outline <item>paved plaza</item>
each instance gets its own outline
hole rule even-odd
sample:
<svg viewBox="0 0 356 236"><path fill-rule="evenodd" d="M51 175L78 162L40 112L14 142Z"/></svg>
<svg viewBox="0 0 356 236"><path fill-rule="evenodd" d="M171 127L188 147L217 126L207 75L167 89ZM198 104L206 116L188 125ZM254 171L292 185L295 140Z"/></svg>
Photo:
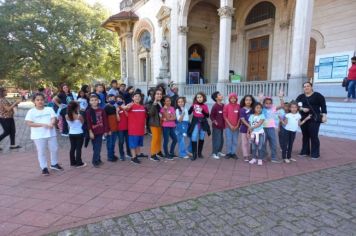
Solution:
<svg viewBox="0 0 356 236"><path fill-rule="evenodd" d="M356 175L356 147L354 141L333 138L321 137L321 159L316 161L296 156L301 144L298 134L293 154L298 161L291 164L273 164L268 162L263 166L252 166L240 160L215 160L208 157L211 151L210 138L206 139L205 158L192 162L188 160L162 161L158 163L143 159L142 165L134 165L128 161L113 163L106 162L105 147L101 156L105 163L101 168L94 168L90 165L82 169L70 169L68 156L69 142L67 138L59 137L61 163L66 170L62 172L53 172L47 177L41 176L33 144L29 139L29 130L23 123L24 113L18 112L17 117L18 142L24 148L14 151L7 150L8 140L4 140L0 146L6 149L0 153L0 235L39 235L62 231L69 228L88 225L73 231L86 235L148 235L152 234L181 235L220 235L253 235L258 234L277 235L310 234L323 235L351 235L355 229L356 205L355 181ZM90 164L92 151L90 146L83 150L83 159ZM146 136L144 152L148 154L150 138ZM337 168L322 170L331 167Z"/></svg>

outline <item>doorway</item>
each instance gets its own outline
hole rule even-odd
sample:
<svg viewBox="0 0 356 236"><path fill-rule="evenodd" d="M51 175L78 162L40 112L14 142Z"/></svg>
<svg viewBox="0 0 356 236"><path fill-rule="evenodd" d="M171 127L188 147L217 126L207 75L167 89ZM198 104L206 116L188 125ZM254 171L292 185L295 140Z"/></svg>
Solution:
<svg viewBox="0 0 356 236"><path fill-rule="evenodd" d="M205 51L201 44L193 44L193 45L189 47L188 53L188 79L187 83L190 84L198 84L202 82L203 81L199 81L204 78L204 63Z"/></svg>
<svg viewBox="0 0 356 236"><path fill-rule="evenodd" d="M269 35L261 37L250 39L249 41L248 62L248 66L247 81L265 81L267 80L268 70L268 66L269 44Z"/></svg>

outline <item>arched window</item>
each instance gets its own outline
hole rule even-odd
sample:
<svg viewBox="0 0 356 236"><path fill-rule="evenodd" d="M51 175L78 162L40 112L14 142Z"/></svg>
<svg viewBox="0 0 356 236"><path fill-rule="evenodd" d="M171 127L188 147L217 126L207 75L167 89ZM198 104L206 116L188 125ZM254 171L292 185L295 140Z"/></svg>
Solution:
<svg viewBox="0 0 356 236"><path fill-rule="evenodd" d="M248 25L261 21L272 18L275 18L275 13L276 9L274 5L271 3L267 1L263 1L254 6L249 13L246 19L245 24Z"/></svg>
<svg viewBox="0 0 356 236"><path fill-rule="evenodd" d="M139 40L142 47L146 49L150 49L151 47L151 37L150 33L146 30L141 34L141 36Z"/></svg>

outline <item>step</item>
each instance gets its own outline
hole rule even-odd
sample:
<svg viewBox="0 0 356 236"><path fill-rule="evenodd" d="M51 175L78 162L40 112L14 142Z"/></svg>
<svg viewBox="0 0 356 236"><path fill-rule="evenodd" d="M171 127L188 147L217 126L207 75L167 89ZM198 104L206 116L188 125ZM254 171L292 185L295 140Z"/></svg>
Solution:
<svg viewBox="0 0 356 236"><path fill-rule="evenodd" d="M355 108L343 107L327 107L327 112L330 113L339 113L352 114L356 114L356 106Z"/></svg>
<svg viewBox="0 0 356 236"><path fill-rule="evenodd" d="M330 137L343 138L343 139L356 140L356 135L352 134L340 133L341 132L327 131L320 130L319 133L319 135Z"/></svg>
<svg viewBox="0 0 356 236"><path fill-rule="evenodd" d="M340 133L351 134L356 135L356 127L350 127L338 125L324 124L323 123L320 127L320 131L331 131Z"/></svg>
<svg viewBox="0 0 356 236"><path fill-rule="evenodd" d="M355 102L349 103L351 102L326 102L327 107L331 107L346 108L356 108L356 104Z"/></svg>
<svg viewBox="0 0 356 236"><path fill-rule="evenodd" d="M345 120L352 121L356 122L356 116L354 115L349 114L345 113L329 113L327 114L328 120L330 119Z"/></svg>

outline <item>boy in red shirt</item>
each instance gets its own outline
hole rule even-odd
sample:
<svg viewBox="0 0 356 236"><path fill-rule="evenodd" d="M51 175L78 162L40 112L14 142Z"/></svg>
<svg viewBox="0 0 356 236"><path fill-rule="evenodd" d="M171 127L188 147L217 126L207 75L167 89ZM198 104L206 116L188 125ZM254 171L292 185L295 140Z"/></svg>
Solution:
<svg viewBox="0 0 356 236"><path fill-rule="evenodd" d="M124 100L122 95L118 95L116 98L117 106L117 112L118 128L118 132L119 146L120 160L124 162L126 158L124 150L124 143L126 143L126 153L128 157L131 157L131 152L128 143L128 117L127 111L124 110L125 106Z"/></svg>
<svg viewBox="0 0 356 236"><path fill-rule="evenodd" d="M145 126L147 114L144 106L140 104L141 99L141 93L136 92L133 96L133 102L127 105L125 110L127 110L128 114L128 122L129 148L130 146L132 156L131 161L136 164L140 164L138 157L148 157L141 153L141 147L143 147L143 142L145 131Z"/></svg>

